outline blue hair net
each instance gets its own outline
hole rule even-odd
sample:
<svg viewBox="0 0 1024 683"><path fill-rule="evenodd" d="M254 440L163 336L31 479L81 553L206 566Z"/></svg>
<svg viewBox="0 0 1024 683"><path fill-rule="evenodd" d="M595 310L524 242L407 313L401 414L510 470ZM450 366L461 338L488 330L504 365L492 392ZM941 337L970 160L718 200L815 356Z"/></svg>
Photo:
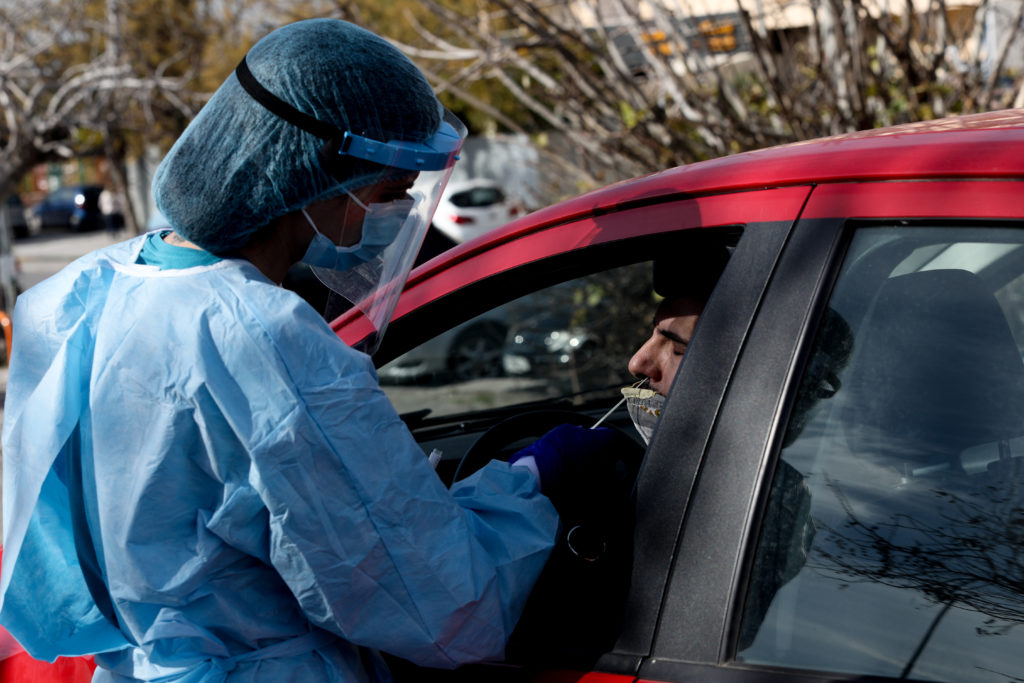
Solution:
<svg viewBox="0 0 1024 683"><path fill-rule="evenodd" d="M234 73L228 77L179 138L157 169L152 187L156 205L177 233L213 253L226 253L244 246L258 229L278 217L317 202L381 180L384 167L354 159L333 175L324 167L324 140L277 116L246 93ZM422 142L439 130L442 109L425 77L408 58L382 38L353 24L333 19L311 19L280 27L257 42L245 57L248 68L262 86L299 111L341 129L374 139Z"/></svg>

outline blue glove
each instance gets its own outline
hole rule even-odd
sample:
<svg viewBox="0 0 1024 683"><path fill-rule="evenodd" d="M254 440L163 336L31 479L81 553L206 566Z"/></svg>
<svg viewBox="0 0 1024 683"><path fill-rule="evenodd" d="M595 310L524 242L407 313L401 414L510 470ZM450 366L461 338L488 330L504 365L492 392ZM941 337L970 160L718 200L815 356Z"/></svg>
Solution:
<svg viewBox="0 0 1024 683"><path fill-rule="evenodd" d="M602 467L614 453L614 444L620 437L616 430L608 428L592 429L566 424L554 428L530 445L515 453L508 461L513 464L522 457L533 456L539 475L541 492L551 497L591 470Z"/></svg>

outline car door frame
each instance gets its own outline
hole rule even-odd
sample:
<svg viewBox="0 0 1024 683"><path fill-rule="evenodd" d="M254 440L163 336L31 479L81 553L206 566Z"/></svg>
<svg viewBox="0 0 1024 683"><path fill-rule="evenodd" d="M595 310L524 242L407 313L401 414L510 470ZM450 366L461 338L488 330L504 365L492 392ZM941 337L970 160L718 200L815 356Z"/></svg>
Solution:
<svg viewBox="0 0 1024 683"><path fill-rule="evenodd" d="M658 619L653 648L637 669L641 680L734 682L765 681L883 681L892 679L828 672L803 671L736 663L733 649L740 623L750 566L756 549L761 520L798 383L854 230L865 222L890 224L928 222L1013 220L1019 227L1021 181L952 180L946 181L863 182L816 187L782 251L713 420L706 447L700 454L696 486L690 495ZM699 399L688 391L695 370L684 362L669 400L663 422L647 456L651 463L672 459L674 448L686 435L675 423L685 423L685 412L700 409ZM977 189L985 189L985 202L977 202ZM676 390L686 398L676 402Z"/></svg>

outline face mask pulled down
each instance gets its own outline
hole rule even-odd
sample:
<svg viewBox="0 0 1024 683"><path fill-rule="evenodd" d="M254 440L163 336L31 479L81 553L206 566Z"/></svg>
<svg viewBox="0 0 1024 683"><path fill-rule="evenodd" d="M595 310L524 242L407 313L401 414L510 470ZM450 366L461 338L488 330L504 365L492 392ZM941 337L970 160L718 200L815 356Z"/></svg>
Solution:
<svg viewBox="0 0 1024 683"><path fill-rule="evenodd" d="M627 410L637 431L648 445L661 414L664 403L665 397L650 389L641 386L624 387L621 391L626 401Z"/></svg>

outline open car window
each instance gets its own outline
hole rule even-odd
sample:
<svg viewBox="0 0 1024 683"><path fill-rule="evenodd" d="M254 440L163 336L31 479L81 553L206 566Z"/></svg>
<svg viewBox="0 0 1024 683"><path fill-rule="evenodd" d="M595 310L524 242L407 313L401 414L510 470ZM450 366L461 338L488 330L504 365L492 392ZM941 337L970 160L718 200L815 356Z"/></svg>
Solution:
<svg viewBox="0 0 1024 683"><path fill-rule="evenodd" d="M550 286L494 308L445 331L382 366L378 371L382 386L400 414L430 408L431 418L562 398L576 404L606 396L613 397L633 380L626 369L628 360L648 332L656 300L652 287L650 262L641 262L602 271Z"/></svg>
<svg viewBox="0 0 1024 683"><path fill-rule="evenodd" d="M763 522L737 643L737 659L747 664L924 680L1004 681L1014 679L1024 647L1020 586L1024 584L1024 464L1024 248L1019 231L981 226L941 227L874 226L857 229L817 333L814 349L796 396Z"/></svg>

